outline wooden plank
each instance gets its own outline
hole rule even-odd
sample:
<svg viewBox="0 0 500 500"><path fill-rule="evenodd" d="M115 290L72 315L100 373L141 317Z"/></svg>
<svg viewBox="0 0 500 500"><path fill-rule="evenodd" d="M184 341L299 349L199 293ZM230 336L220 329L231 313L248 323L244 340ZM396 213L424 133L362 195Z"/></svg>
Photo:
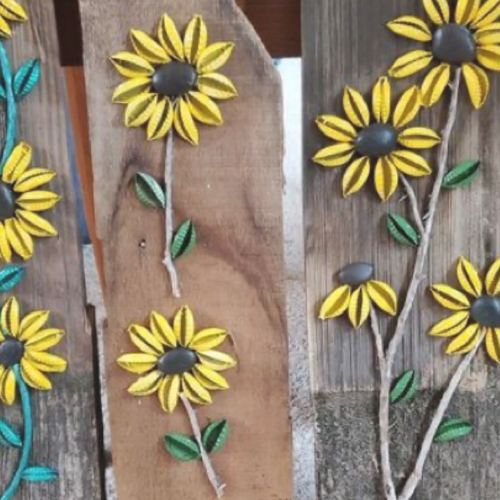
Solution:
<svg viewBox="0 0 500 500"><path fill-rule="evenodd" d="M35 439L31 463L58 467L61 475L60 481L47 485L36 484L23 488L17 498L47 498L56 499L99 498L101 492L95 423L94 384L92 357L92 340L85 312L82 261L75 209L75 199L67 145L67 124L63 97L65 92L63 76L58 63L58 46L55 31L55 20L53 4L42 0L32 0L28 6L30 22L16 28L14 38L6 43L16 68L27 59L43 54L41 82L32 95L19 104L18 138L30 142L34 149L36 165L48 166L58 172L58 176L51 184L52 189L63 195L63 200L48 217L59 231L59 237L37 241L34 258L27 265L26 277L16 291L25 312L35 309L50 309L52 314L51 324L66 329L67 336L54 351L67 358L69 366L67 373L52 377L54 389L47 393L34 392L33 397L33 408L35 420ZM19 457L18 451L7 452L3 448L0 459L1 485L6 484ZM21 423L18 407L7 409L2 405L0 411L3 418Z"/></svg>
<svg viewBox="0 0 500 500"><path fill-rule="evenodd" d="M181 408L171 417L166 417L155 398L134 399L125 392L133 378L115 365L118 354L132 349L124 329L133 321L141 321L153 308L170 315L184 302L193 307L200 326L215 322L228 328L234 335L241 358L239 370L228 373L232 390L216 395L214 405L200 410L202 421L226 416L233 427L228 447L214 459L216 467L228 484L227 498L238 500L290 500L292 479L288 411L287 342L283 296L282 183L282 122L280 82L270 59L246 19L231 0L209 0L165 2L133 0L124 12L121 0L81 0L86 68L98 235L103 240L106 281L105 298L109 320L105 334L112 432L113 460L120 499L153 498L185 498L205 500L213 495L199 463L183 464L172 462L161 447L161 437L168 431L189 431L186 416ZM164 143L147 143L143 130L129 131L123 125L123 108L110 103L112 89L121 81L106 57L127 47L128 30L133 26L151 30L165 10L182 26L196 12L205 16L213 40L227 39L236 40L236 53L224 70L236 83L241 97L222 106L226 124L219 130L203 128L200 147L194 148L176 139L174 205L178 221L188 215L198 224L201 241L193 255L178 265L184 287L183 301L173 301L161 259L163 248L163 214L148 212L138 204L128 182L136 170L146 170L159 178L163 175Z"/></svg>

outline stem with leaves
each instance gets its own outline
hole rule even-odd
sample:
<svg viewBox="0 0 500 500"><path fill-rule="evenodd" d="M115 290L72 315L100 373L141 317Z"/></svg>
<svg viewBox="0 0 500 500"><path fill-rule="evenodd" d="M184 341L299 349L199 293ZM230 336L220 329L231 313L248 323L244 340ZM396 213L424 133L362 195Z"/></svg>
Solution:
<svg viewBox="0 0 500 500"><path fill-rule="evenodd" d="M13 76L10 61L4 45L0 39L0 70L3 84L5 88L6 105L6 130L3 148L0 160L0 173L2 172L5 164L14 149L16 137L17 105L13 89Z"/></svg>

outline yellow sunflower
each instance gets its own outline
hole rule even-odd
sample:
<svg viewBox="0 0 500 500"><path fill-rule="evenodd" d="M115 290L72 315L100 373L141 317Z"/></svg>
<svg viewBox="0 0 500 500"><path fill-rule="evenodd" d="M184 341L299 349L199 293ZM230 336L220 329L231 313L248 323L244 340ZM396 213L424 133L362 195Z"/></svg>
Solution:
<svg viewBox="0 0 500 500"><path fill-rule="evenodd" d="M457 271L458 281L463 292L445 284L432 285L430 289L436 301L444 307L455 312L450 316L436 324L430 331L430 335L446 338L454 337L446 348L446 354L464 354L470 352L483 339L483 333L486 329L486 348L488 355L496 362L500 364L500 257L495 261L487 272L484 285L473 265L462 256L458 262Z"/></svg>
<svg viewBox="0 0 500 500"><path fill-rule="evenodd" d="M371 169L375 163L374 177L376 190L382 201L387 201L396 190L399 183L399 176L403 174L413 177L427 176L432 172L427 161L417 153L399 148L424 149L433 147L440 143L440 136L431 129L421 127L403 128L416 117L421 108L420 92L417 86L408 89L401 97L395 108L391 124L391 86L387 77L381 77L373 87L372 106L375 123L371 123L369 107L360 93L352 88L346 86L343 96L343 107L348 120L332 115L322 115L317 118L316 123L323 134L338 143L322 149L314 156L313 161L325 167L339 167L351 161L354 156L358 156L347 168L343 176L342 184L343 196L346 197L359 191L367 182Z"/></svg>
<svg viewBox="0 0 500 500"><path fill-rule="evenodd" d="M220 125L224 122L218 105L212 99L225 100L235 97L237 92L232 82L225 76L217 72L228 60L234 48L234 42L219 42L208 44L208 33L207 28L201 16L195 16L189 23L182 39L173 21L168 15L164 14L160 21L157 32L157 41L143 31L131 30L130 37L135 52L121 52L115 55L111 59L118 72L129 79L115 89L112 99L114 103L126 104L125 123L127 127L138 127L147 124L147 139L152 140L164 137L173 125L178 134L185 140L194 145L199 144L199 132L194 120L209 125Z"/></svg>
<svg viewBox="0 0 500 500"><path fill-rule="evenodd" d="M45 351L59 343L65 334L63 330L52 328L44 328L50 316L50 312L45 310L34 310L20 320L20 306L16 298L12 297L2 306L0 321L1 330L0 335L0 400L7 405L12 405L15 400L16 392L16 380L13 367L20 364L21 375L26 384L34 389L43 390L50 390L53 386L45 373L59 373L65 371L68 363L62 358Z"/></svg>
<svg viewBox="0 0 500 500"><path fill-rule="evenodd" d="M189 307L184 306L176 313L172 328L166 318L155 311L151 312L149 328L133 323L128 330L131 340L141 352L121 355L118 360L120 366L131 373L143 375L127 389L133 396L148 396L157 392L162 409L170 414L176 409L181 392L195 404L207 405L212 403L211 391L229 389L228 382L219 372L235 367L236 362L230 355L213 349L223 344L227 337L227 332L219 328L208 328L195 333L195 324L193 314Z"/></svg>
<svg viewBox="0 0 500 500"><path fill-rule="evenodd" d="M388 27L397 34L418 41L431 43L430 50L415 50L397 59L389 71L389 75L396 78L402 78L412 75L429 66L434 59L440 64L430 71L425 78L421 89L423 104L428 107L437 102L450 82L452 67L461 67L473 106L478 109L484 105L489 91L489 77L482 67L495 71L500 71L500 23L496 22L500 16L500 0L458 0L453 20L449 0L423 0L425 11L435 26L434 30L421 19L413 16L403 16L388 23Z"/></svg>
<svg viewBox="0 0 500 500"><path fill-rule="evenodd" d="M397 297L395 291L385 282L373 280L374 266L370 263L358 262L346 266L339 274L341 285L335 289L325 300L321 307L319 318L323 320L335 318L340 316L347 311L350 320L354 328L360 328L368 318L373 303L383 311L392 316L397 313Z"/></svg>
<svg viewBox="0 0 500 500"><path fill-rule="evenodd" d="M38 237L52 237L57 235L56 229L46 220L35 213L51 209L60 201L61 197L55 193L37 189L51 181L57 174L53 171L42 168L30 168L32 157L32 149L29 144L22 142L15 148L5 164L0 183L0 257L7 262L11 262L13 251L27 261L33 256L34 246L33 236Z"/></svg>
<svg viewBox="0 0 500 500"><path fill-rule="evenodd" d="M12 30L8 22L23 22L27 20L27 15L25 11L21 5L14 0L0 0L0 37L5 38L11 38L12 34Z"/></svg>

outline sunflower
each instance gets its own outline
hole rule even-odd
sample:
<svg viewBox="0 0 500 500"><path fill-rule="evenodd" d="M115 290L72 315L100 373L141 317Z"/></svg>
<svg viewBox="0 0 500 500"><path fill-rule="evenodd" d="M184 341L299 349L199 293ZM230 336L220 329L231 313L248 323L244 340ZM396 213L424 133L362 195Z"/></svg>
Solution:
<svg viewBox="0 0 500 500"><path fill-rule="evenodd" d="M125 123L126 127L137 127L147 124L147 139L152 140L164 137L173 125L178 134L185 140L194 145L199 144L199 132L194 120L209 125L221 125L223 120L220 110L213 99L226 100L236 96L237 92L231 81L223 75L217 72L227 61L233 52L234 44L230 42L219 42L208 44L208 33L207 28L201 16L196 16L189 22L182 40L173 20L165 13L160 20L157 32L157 41L143 31L131 30L130 34L131 42L135 52L121 52L113 56L111 60L119 73L129 79L116 88L112 99L114 103L126 104Z"/></svg>
<svg viewBox="0 0 500 500"><path fill-rule="evenodd" d="M32 157L32 149L29 144L22 142L15 148L5 164L0 181L0 257L7 262L11 262L13 251L27 261L33 256L34 247L33 236L40 237L52 237L57 235L56 229L46 220L35 213L53 208L60 201L61 197L53 192L37 189L53 179L57 174L53 171L42 168L30 168Z"/></svg>
<svg viewBox="0 0 500 500"><path fill-rule="evenodd" d="M436 301L444 307L455 312L450 316L433 326L429 333L434 336L447 338L454 337L446 348L446 354L464 354L470 352L483 339L483 332L486 331L486 348L488 355L496 362L500 364L500 257L495 261L487 272L484 285L473 265L466 258L460 257L457 267L457 273L458 281L463 292L445 284L432 285L430 289Z"/></svg>
<svg viewBox="0 0 500 500"><path fill-rule="evenodd" d="M131 340L141 352L121 355L118 361L120 366L131 373L143 375L129 387L128 392L135 396L148 396L157 392L162 409L170 414L176 409L181 392L195 404L204 405L212 404L211 391L229 389L227 381L219 372L232 368L237 364L230 355L213 349L219 346L226 340L227 332L219 328L208 328L195 333L194 315L189 307L184 306L176 313L172 328L165 317L154 311L150 315L149 329L137 324L132 324L128 330Z"/></svg>
<svg viewBox="0 0 500 500"><path fill-rule="evenodd" d="M12 30L8 22L25 22L28 18L26 13L23 7L19 3L14 0L0 0L0 37L5 38L12 38Z"/></svg>
<svg viewBox="0 0 500 500"><path fill-rule="evenodd" d="M373 303L383 311L392 316L397 313L397 299L395 291L385 282L373 280L374 266L368 263L358 262L346 266L339 274L341 285L335 289L325 300L321 307L319 318L324 320L338 317L347 311L350 320L354 328L360 328L368 318Z"/></svg>
<svg viewBox="0 0 500 500"><path fill-rule="evenodd" d="M332 115L322 115L317 118L316 123L323 134L339 143L320 150L314 157L313 161L325 167L338 167L350 162L355 155L360 156L348 166L343 177L342 184L343 196L346 197L359 191L367 182L371 168L375 162L375 188L382 201L387 201L396 190L399 183L399 176L403 174L413 177L427 176L432 172L427 161L417 153L399 148L401 146L411 149L428 149L440 143L440 136L431 129L420 127L402 129L416 117L421 108L420 92L417 86L408 89L401 97L395 108L391 124L391 86L387 77L381 77L374 86L372 100L373 113L376 123L370 123L370 114L369 107L360 93L352 88L346 86L343 96L343 107L348 120Z"/></svg>
<svg viewBox="0 0 500 500"><path fill-rule="evenodd" d="M430 50L415 50L397 59L389 71L389 75L396 78L403 78L414 74L428 67L434 59L440 64L431 70L425 78L421 88L423 104L428 107L436 103L441 97L451 78L451 67L461 67L473 106L478 109L484 105L489 92L489 78L483 68L500 72L500 23L496 22L500 16L500 0L458 0L453 21L448 0L423 0L425 11L435 26L434 30L421 19L413 16L403 16L388 23L388 27L397 34L418 41L431 43Z"/></svg>
<svg viewBox="0 0 500 500"><path fill-rule="evenodd" d="M12 405L15 400L16 390L16 380L13 368L20 364L22 378L32 389L45 390L51 390L52 384L44 373L59 373L65 371L68 363L62 358L45 351L58 344L66 333L62 330L54 328L44 328L50 316L50 312L45 310L36 310L29 313L21 321L19 303L15 297L11 297L2 307L0 319L0 400L7 405Z"/></svg>

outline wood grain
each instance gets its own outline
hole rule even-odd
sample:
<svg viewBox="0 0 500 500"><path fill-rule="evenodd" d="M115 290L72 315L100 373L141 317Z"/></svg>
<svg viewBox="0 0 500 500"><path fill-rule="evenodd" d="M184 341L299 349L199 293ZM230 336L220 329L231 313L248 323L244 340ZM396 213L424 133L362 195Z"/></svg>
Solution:
<svg viewBox="0 0 500 500"><path fill-rule="evenodd" d="M228 484L226 498L236 500L290 500L292 480L287 371L287 342L283 296L282 183L282 119L280 82L271 61L246 19L231 0L215 0L163 2L133 0L124 11L121 0L81 0L86 70L98 235L103 241L106 282L105 297L109 322L105 334L111 417L113 458L120 500L179 498L205 500L213 495L199 463L178 464L166 455L160 443L165 432L189 432L188 420L181 408L170 418L161 411L155 397L134 399L125 392L133 377L117 367L115 360L120 353L133 350L125 331L131 321L144 321L152 308L170 315L184 302L192 306L199 326L222 325L233 334L240 357L239 369L228 373L232 389L215 395L213 406L199 410L202 422L226 416L233 428L227 447L213 459L216 468ZM220 129L201 128L201 145L196 149L176 139L174 201L177 224L187 215L195 220L200 234L200 244L190 257L178 262L184 290L182 301L173 301L161 259L164 236L163 213L146 211L136 200L129 183L133 173L141 169L162 178L165 144L146 142L144 130L129 131L123 125L123 107L110 104L112 88L122 81L107 60L108 56L127 47L127 33L131 27L153 30L162 12L167 11L182 26L197 12L205 16L212 40L236 40L236 52L224 71L239 87L239 99L221 105L226 124Z"/></svg>
<svg viewBox="0 0 500 500"><path fill-rule="evenodd" d="M52 350L68 359L69 367L66 373L51 377L54 389L47 393L35 392L33 396L35 435L32 463L57 467L61 475L60 481L46 485L38 484L22 488L18 499L38 498L65 499L99 498L101 489L99 476L95 424L94 385L92 361L92 344L89 326L86 318L81 251L76 220L75 199L67 145L67 124L64 105L64 79L58 63L58 46L55 31L55 20L53 4L44 0L31 0L28 6L30 21L24 25L17 26L13 40L6 42L15 68L27 59L43 54L41 82L34 92L19 105L19 139L27 141L33 146L36 164L57 170L58 176L49 187L64 196L63 201L47 216L59 231L59 237L45 240L37 240L34 258L28 263L26 276L16 291L25 313L33 309L48 309L52 311L51 325L65 329L67 334L62 343ZM2 450L0 457L0 484L5 485L10 478L18 457L18 451L11 452ZM7 410L3 405L0 409L0 417L22 424L18 405Z"/></svg>

